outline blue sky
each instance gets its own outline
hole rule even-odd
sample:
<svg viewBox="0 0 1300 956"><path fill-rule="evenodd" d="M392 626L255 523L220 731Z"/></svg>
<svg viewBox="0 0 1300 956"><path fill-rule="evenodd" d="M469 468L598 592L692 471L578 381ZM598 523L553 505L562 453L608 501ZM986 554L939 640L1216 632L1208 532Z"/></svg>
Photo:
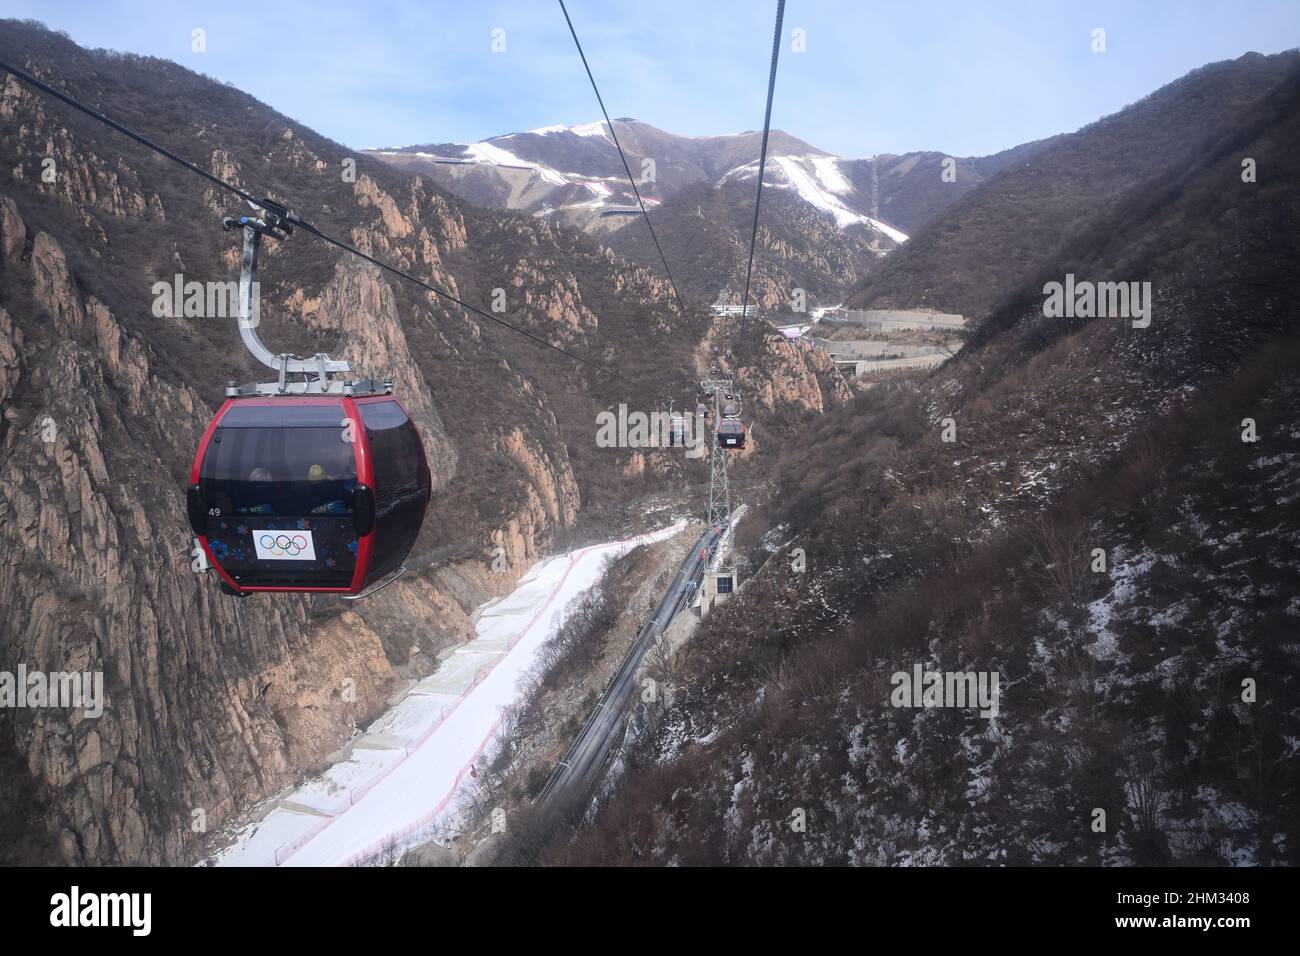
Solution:
<svg viewBox="0 0 1300 956"><path fill-rule="evenodd" d="M789 0L772 124L825 149L850 157L933 148L955 155L981 155L1080 126L1140 98L1197 66L1254 50L1268 54L1300 45L1300 3L1295 0L1131 0L1124 2L1081 0ZM530 127L595 120L600 114L559 9L551 0L470 0L175 3L137 0L5 0L3 16L38 19L81 44L165 57L239 87L306 125L351 147L475 140ZM703 135L761 128L775 0L566 0L612 116L633 116L679 134ZM191 31L206 30L207 52L191 51ZM1105 28L1107 52L1093 53L1091 33ZM805 31L807 52L791 52L791 32ZM492 53L492 30L505 30L505 52Z"/></svg>

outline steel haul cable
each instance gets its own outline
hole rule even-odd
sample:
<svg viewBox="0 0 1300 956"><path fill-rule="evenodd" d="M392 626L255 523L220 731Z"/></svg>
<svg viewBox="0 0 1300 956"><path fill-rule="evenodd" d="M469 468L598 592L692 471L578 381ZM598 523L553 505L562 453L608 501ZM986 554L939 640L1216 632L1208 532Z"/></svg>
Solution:
<svg viewBox="0 0 1300 956"><path fill-rule="evenodd" d="M740 332L737 344L737 357L742 343L747 316L747 307L758 226L765 164L768 146L775 82L777 71L785 0L778 0L771 58L758 178L750 245L742 305Z"/></svg>
<svg viewBox="0 0 1300 956"><path fill-rule="evenodd" d="M594 77L563 0L559 0L559 4L603 114L613 142L619 154L650 233L677 301L681 313L685 314L686 310L684 302L673 278L660 243L653 226L622 147L618 139Z"/></svg>

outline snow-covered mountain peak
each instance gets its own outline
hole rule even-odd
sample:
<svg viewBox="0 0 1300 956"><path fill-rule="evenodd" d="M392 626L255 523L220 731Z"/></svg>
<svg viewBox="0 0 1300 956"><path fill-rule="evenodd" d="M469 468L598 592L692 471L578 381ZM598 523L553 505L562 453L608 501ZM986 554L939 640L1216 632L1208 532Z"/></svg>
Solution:
<svg viewBox="0 0 1300 956"><path fill-rule="evenodd" d="M607 123L603 119L573 124L553 124L470 143L452 143L375 151L389 162L423 168L441 184L475 202L525 210L538 215L557 216L583 228L616 229L637 206ZM756 177L761 133L752 131L715 136L679 136L630 118L616 118L611 123L633 172L644 177L637 185L649 205L664 201L683 188L697 183L727 184ZM907 241L907 234L882 218L874 179L862 174L862 161L846 160L778 130L772 130L765 181L774 188L787 189L820 212L831 217L840 229L863 226L879 233L887 246Z"/></svg>

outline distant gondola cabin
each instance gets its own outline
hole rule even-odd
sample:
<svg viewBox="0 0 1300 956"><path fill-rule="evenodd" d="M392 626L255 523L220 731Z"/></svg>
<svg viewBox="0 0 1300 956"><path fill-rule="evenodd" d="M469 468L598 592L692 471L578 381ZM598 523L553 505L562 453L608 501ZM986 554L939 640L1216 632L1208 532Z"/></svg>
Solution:
<svg viewBox="0 0 1300 956"><path fill-rule="evenodd" d="M738 419L725 418L718 424L717 433L717 441L719 446L730 449L740 449L745 447L746 437L746 430L744 424Z"/></svg>

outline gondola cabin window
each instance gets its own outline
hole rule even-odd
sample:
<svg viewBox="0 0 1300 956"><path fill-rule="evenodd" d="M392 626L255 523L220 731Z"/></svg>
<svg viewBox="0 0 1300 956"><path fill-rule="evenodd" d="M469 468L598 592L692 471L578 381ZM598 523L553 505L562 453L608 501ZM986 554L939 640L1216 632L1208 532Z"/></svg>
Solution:
<svg viewBox="0 0 1300 956"><path fill-rule="evenodd" d="M352 493L357 483L357 466L353 444L343 441L343 429L336 409L304 407L281 411L280 415L289 420L267 427L264 416L243 416L241 408L232 409L215 434L202 468L208 507L219 509L218 514L240 516L350 515L352 511Z"/></svg>
<svg viewBox="0 0 1300 956"><path fill-rule="evenodd" d="M376 539L370 572L372 578L386 574L396 569L408 554L418 535L430 493L430 477L419 435L401 405L391 400L370 402L360 399L357 403L373 462L376 504Z"/></svg>

